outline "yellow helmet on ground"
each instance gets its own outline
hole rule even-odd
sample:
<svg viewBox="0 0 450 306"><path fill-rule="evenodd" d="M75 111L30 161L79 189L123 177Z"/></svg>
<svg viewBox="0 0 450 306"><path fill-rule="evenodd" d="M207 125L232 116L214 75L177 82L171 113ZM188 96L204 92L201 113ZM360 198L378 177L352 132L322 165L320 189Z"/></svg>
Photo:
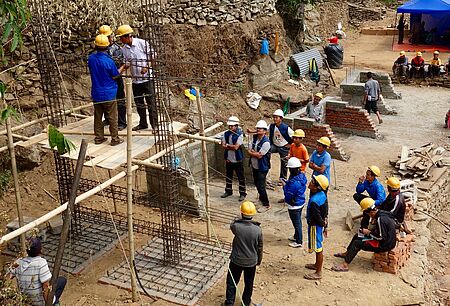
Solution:
<svg viewBox="0 0 450 306"><path fill-rule="evenodd" d="M100 34L96 36L95 41L95 46L102 47L108 47L110 43L108 37L106 35Z"/></svg>
<svg viewBox="0 0 450 306"><path fill-rule="evenodd" d="M396 190L400 189L401 185L400 180L398 178L394 177L391 177L387 179L385 183L392 189Z"/></svg>
<svg viewBox="0 0 450 306"><path fill-rule="evenodd" d="M370 208L373 208L376 201L369 197L365 197L367 198L362 199L359 205L360 205L361 212L362 211L363 211Z"/></svg>
<svg viewBox="0 0 450 306"><path fill-rule="evenodd" d="M240 206L240 211L242 215L247 216L253 216L257 214L256 208L253 202L249 201L244 201Z"/></svg>
<svg viewBox="0 0 450 306"><path fill-rule="evenodd" d="M330 147L331 143L330 139L327 137L322 137L318 140L317 141L317 142L327 147Z"/></svg>
<svg viewBox="0 0 450 306"><path fill-rule="evenodd" d="M119 27L116 32L116 36L119 37L125 35L132 34L133 32L133 30L130 25L126 24L119 26Z"/></svg>
<svg viewBox="0 0 450 306"><path fill-rule="evenodd" d="M369 166L368 169L377 177L379 177L381 173L380 169L378 168L380 167L374 166Z"/></svg>
<svg viewBox="0 0 450 306"><path fill-rule="evenodd" d="M100 26L99 30L99 34L104 34L102 35L110 36L113 32L110 26L106 25L101 25L103 26Z"/></svg>
<svg viewBox="0 0 450 306"><path fill-rule="evenodd" d="M296 137L303 138L305 137L305 132L301 129L297 129L294 131L294 135L293 133L292 137Z"/></svg>
<svg viewBox="0 0 450 306"><path fill-rule="evenodd" d="M329 186L329 182L328 178L324 175L313 175L313 177L317 182L319 185L321 189L325 191Z"/></svg>

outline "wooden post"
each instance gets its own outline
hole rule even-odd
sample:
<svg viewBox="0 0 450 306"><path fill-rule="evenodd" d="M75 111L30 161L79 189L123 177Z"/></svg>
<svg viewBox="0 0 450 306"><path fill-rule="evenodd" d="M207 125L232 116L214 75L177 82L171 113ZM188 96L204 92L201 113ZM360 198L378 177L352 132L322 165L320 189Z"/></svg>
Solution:
<svg viewBox="0 0 450 306"><path fill-rule="evenodd" d="M277 55L279 51L279 34L277 31L275 34L275 52L274 50L275 55Z"/></svg>
<svg viewBox="0 0 450 306"><path fill-rule="evenodd" d="M8 142L8 146L10 154L12 172L14 183L16 203L17 212L18 216L19 227L22 227L24 224L22 210L21 195L20 197L19 183L17 167L16 162L12 131L11 126L11 120L9 116L6 120L6 126ZM24 255L26 251L25 238L25 234L20 234L20 244L21 251Z"/></svg>
<svg viewBox="0 0 450 306"><path fill-rule="evenodd" d="M46 306L52 306L56 287L56 282L59 275L66 243L70 228L71 222L71 216L75 204L75 200L77 196L77 192L82 172L83 166L85 159L87 148L87 142L84 138L82 140L79 153L74 176L69 196L68 205L66 210L64 214L63 223L58 248L55 259L53 271L52 276L50 283L52 284L52 289L47 298L46 302Z"/></svg>
<svg viewBox="0 0 450 306"><path fill-rule="evenodd" d="M207 234L208 238L211 238L211 222L209 212L209 176L208 161L206 141L202 140L202 157L203 161L204 179L205 208L207 217ZM196 99L199 117L200 121L200 128L199 135L205 137L204 121L203 116L203 112L201 100L200 95L200 89L196 87Z"/></svg>
<svg viewBox="0 0 450 306"><path fill-rule="evenodd" d="M117 210L117 205L115 195L114 185L111 185L112 199L113 199L114 211L115 213L119 212ZM109 168L108 171L109 179L111 179L112 178L111 171Z"/></svg>
<svg viewBox="0 0 450 306"><path fill-rule="evenodd" d="M126 108L127 110L127 217L128 229L129 251L129 261L131 278L132 300L134 302L136 302L138 298L137 291L137 287L136 276L134 268L135 253L134 236L132 198L133 200L133 189L132 150L132 100L133 102L132 83L131 78L126 78L125 81Z"/></svg>

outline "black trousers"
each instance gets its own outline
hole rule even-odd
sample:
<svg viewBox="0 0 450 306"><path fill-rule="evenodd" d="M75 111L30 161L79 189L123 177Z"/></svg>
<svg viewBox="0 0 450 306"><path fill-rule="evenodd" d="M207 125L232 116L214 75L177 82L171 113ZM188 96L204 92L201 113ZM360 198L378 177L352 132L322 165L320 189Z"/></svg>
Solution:
<svg viewBox="0 0 450 306"><path fill-rule="evenodd" d="M158 116L156 104L156 97L155 92L154 85L152 80L142 83L133 83L133 90L134 98L138 114L140 118L139 125L146 128L148 127L146 111L148 108L150 125L151 125L153 129L156 129L158 122Z"/></svg>
<svg viewBox="0 0 450 306"><path fill-rule="evenodd" d="M364 212L363 215L361 222L361 228L368 228L368 227L370 221L370 217L368 214ZM359 193L355 193L353 196L354 200L358 203L358 206L363 199L368 197L369 196L365 195Z"/></svg>
<svg viewBox="0 0 450 306"><path fill-rule="evenodd" d="M235 171L238 178L239 186L239 191L240 195L242 195L246 196L246 190L245 181L244 170L243 161L234 163L226 161L226 185L225 192L229 194L233 194L232 185L233 175Z"/></svg>
<svg viewBox="0 0 450 306"><path fill-rule="evenodd" d="M256 186L259 195L259 199L262 203L265 206L269 206L269 200L267 195L266 186L266 177L268 173L268 171L261 171L257 169L252 168L253 173L252 171L255 186Z"/></svg>
<svg viewBox="0 0 450 306"><path fill-rule="evenodd" d="M123 79L121 77L116 79L116 80L118 87L116 98L118 102L117 104L118 114L118 128L122 128L126 127L127 123L126 122L126 105L124 87Z"/></svg>
<svg viewBox="0 0 450 306"><path fill-rule="evenodd" d="M409 69L410 74L410 78L417 77L425 78L425 71L424 67L419 67L421 68L417 69L413 67L411 67L410 71Z"/></svg>
<svg viewBox="0 0 450 306"><path fill-rule="evenodd" d="M55 292L54 297L55 295L55 302L52 304L54 305L59 303L59 300L64 290L65 286L67 282L66 278L62 276L59 276L56 280L55 288Z"/></svg>
<svg viewBox="0 0 450 306"><path fill-rule="evenodd" d="M355 234L347 248L347 254L345 257L345 262L348 264L352 263L351 262L360 250L362 250L372 252L383 252L387 251L380 248L378 248L374 247L362 241L362 238L359 238L357 234Z"/></svg>
<svg viewBox="0 0 450 306"><path fill-rule="evenodd" d="M237 265L230 261L228 275L227 273L227 278L226 299L224 304L227 306L231 306L234 305L236 292L236 287L240 280L242 272L244 272L244 290L242 296L242 303L247 306L247 305L251 305L251 299L253 291L253 285L256 272L256 266L250 267L242 267Z"/></svg>
<svg viewBox="0 0 450 306"><path fill-rule="evenodd" d="M435 66L429 65L429 73L431 77L438 76L440 75L440 66Z"/></svg>

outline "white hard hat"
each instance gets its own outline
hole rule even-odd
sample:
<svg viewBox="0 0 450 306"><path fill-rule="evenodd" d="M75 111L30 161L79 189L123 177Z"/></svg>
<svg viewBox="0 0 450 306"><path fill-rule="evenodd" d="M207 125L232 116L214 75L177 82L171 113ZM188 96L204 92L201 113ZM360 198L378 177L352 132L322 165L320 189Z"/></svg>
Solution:
<svg viewBox="0 0 450 306"><path fill-rule="evenodd" d="M238 118L239 117L233 116L232 116L228 118L227 125L238 125L240 122Z"/></svg>
<svg viewBox="0 0 450 306"><path fill-rule="evenodd" d="M267 129L268 127L268 126L266 122L267 121L261 120L260 120L255 124L257 125L254 127L258 128Z"/></svg>
<svg viewBox="0 0 450 306"><path fill-rule="evenodd" d="M284 117L284 113L283 110L279 109L277 109L273 114L273 116L278 116L282 118Z"/></svg>
<svg viewBox="0 0 450 306"><path fill-rule="evenodd" d="M301 163L299 159L295 157L291 157L288 161L287 166L287 168L299 168L301 167Z"/></svg>

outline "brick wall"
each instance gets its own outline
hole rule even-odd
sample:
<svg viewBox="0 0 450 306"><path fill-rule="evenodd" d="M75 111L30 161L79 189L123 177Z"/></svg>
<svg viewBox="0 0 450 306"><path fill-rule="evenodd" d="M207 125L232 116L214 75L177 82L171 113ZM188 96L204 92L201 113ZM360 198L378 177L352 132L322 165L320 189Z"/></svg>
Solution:
<svg viewBox="0 0 450 306"><path fill-rule="evenodd" d="M349 106L349 102L337 101L326 101L325 122L332 127L333 131L353 134L365 137L375 138L379 138L380 136L377 129L368 112L360 107L354 106Z"/></svg>
<svg viewBox="0 0 450 306"><path fill-rule="evenodd" d="M329 137L331 141L331 145L328 150L333 158L345 161L349 159L347 155L343 150L340 145L332 130L328 124L322 124L316 123L314 119L306 118L295 118L289 119L285 118L285 122L290 125L294 129L304 129L306 136L302 143L311 151L314 150L316 145L316 141L321 137L325 136Z"/></svg>

